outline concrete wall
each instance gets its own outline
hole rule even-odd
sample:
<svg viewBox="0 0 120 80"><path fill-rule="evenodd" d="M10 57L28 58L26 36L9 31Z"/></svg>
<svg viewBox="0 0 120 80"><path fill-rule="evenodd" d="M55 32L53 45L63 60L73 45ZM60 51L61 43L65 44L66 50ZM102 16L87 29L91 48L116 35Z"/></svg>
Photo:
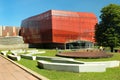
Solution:
<svg viewBox="0 0 120 80"><path fill-rule="evenodd" d="M18 49L25 49L29 47L29 45L28 44L24 44L23 38L20 36L9 36L5 37L0 37L0 50L5 50Z"/></svg>
<svg viewBox="0 0 120 80"><path fill-rule="evenodd" d="M21 49L27 49L29 45L27 44L16 44L12 45L0 45L0 50L8 50Z"/></svg>
<svg viewBox="0 0 120 80"><path fill-rule="evenodd" d="M15 36L11 37L0 37L0 44L3 45L8 45L19 44L23 44L24 42L22 37L20 36Z"/></svg>
<svg viewBox="0 0 120 80"><path fill-rule="evenodd" d="M41 60L38 61L38 66L41 68L51 70L55 70L64 71L77 72L105 72L106 71L106 67L105 64L73 64L59 63L54 63Z"/></svg>

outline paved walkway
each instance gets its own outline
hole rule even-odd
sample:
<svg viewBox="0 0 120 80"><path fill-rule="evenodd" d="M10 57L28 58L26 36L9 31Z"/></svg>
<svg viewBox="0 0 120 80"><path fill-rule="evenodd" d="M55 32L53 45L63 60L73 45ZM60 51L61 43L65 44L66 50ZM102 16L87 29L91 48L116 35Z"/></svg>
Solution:
<svg viewBox="0 0 120 80"><path fill-rule="evenodd" d="M0 80L41 80L39 79L38 79L30 74L19 67L14 64L8 60L4 58L0 55Z"/></svg>

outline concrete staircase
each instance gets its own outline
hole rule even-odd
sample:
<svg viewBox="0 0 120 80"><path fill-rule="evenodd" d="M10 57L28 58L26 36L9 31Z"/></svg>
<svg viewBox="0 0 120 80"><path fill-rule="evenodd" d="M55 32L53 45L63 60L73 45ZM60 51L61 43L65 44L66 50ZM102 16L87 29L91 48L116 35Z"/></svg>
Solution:
<svg viewBox="0 0 120 80"><path fill-rule="evenodd" d="M9 36L7 37L0 37L0 50L5 50L18 49L23 49L28 48L28 44L24 44L23 38L20 36Z"/></svg>

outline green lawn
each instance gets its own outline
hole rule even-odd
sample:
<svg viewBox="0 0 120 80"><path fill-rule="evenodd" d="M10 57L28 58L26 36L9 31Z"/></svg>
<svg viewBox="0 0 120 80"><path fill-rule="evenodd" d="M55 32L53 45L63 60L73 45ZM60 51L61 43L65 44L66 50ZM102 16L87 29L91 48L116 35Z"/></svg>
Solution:
<svg viewBox="0 0 120 80"><path fill-rule="evenodd" d="M50 79L51 80L118 80L120 79L119 75L120 77L120 67L112 68L107 68L106 72L98 72L92 73L94 72L85 73L81 73L65 72L61 71L49 70L41 69L37 67L37 61L28 60L26 59L22 59L21 61L17 61L17 62L30 69ZM115 55L111 58L107 58L97 59L77 59L75 60L86 61L102 61L106 60L104 61L109 60L120 60L120 53L112 53ZM40 54L40 56L55 56L55 55L57 51L53 50L46 50L46 53L44 54Z"/></svg>

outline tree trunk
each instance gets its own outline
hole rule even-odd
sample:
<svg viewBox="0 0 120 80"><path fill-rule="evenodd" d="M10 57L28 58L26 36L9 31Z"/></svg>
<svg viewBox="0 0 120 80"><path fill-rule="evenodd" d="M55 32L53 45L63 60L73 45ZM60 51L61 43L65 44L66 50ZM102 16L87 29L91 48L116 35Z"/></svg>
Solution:
<svg viewBox="0 0 120 80"><path fill-rule="evenodd" d="M112 53L114 51L114 47L110 47Z"/></svg>

